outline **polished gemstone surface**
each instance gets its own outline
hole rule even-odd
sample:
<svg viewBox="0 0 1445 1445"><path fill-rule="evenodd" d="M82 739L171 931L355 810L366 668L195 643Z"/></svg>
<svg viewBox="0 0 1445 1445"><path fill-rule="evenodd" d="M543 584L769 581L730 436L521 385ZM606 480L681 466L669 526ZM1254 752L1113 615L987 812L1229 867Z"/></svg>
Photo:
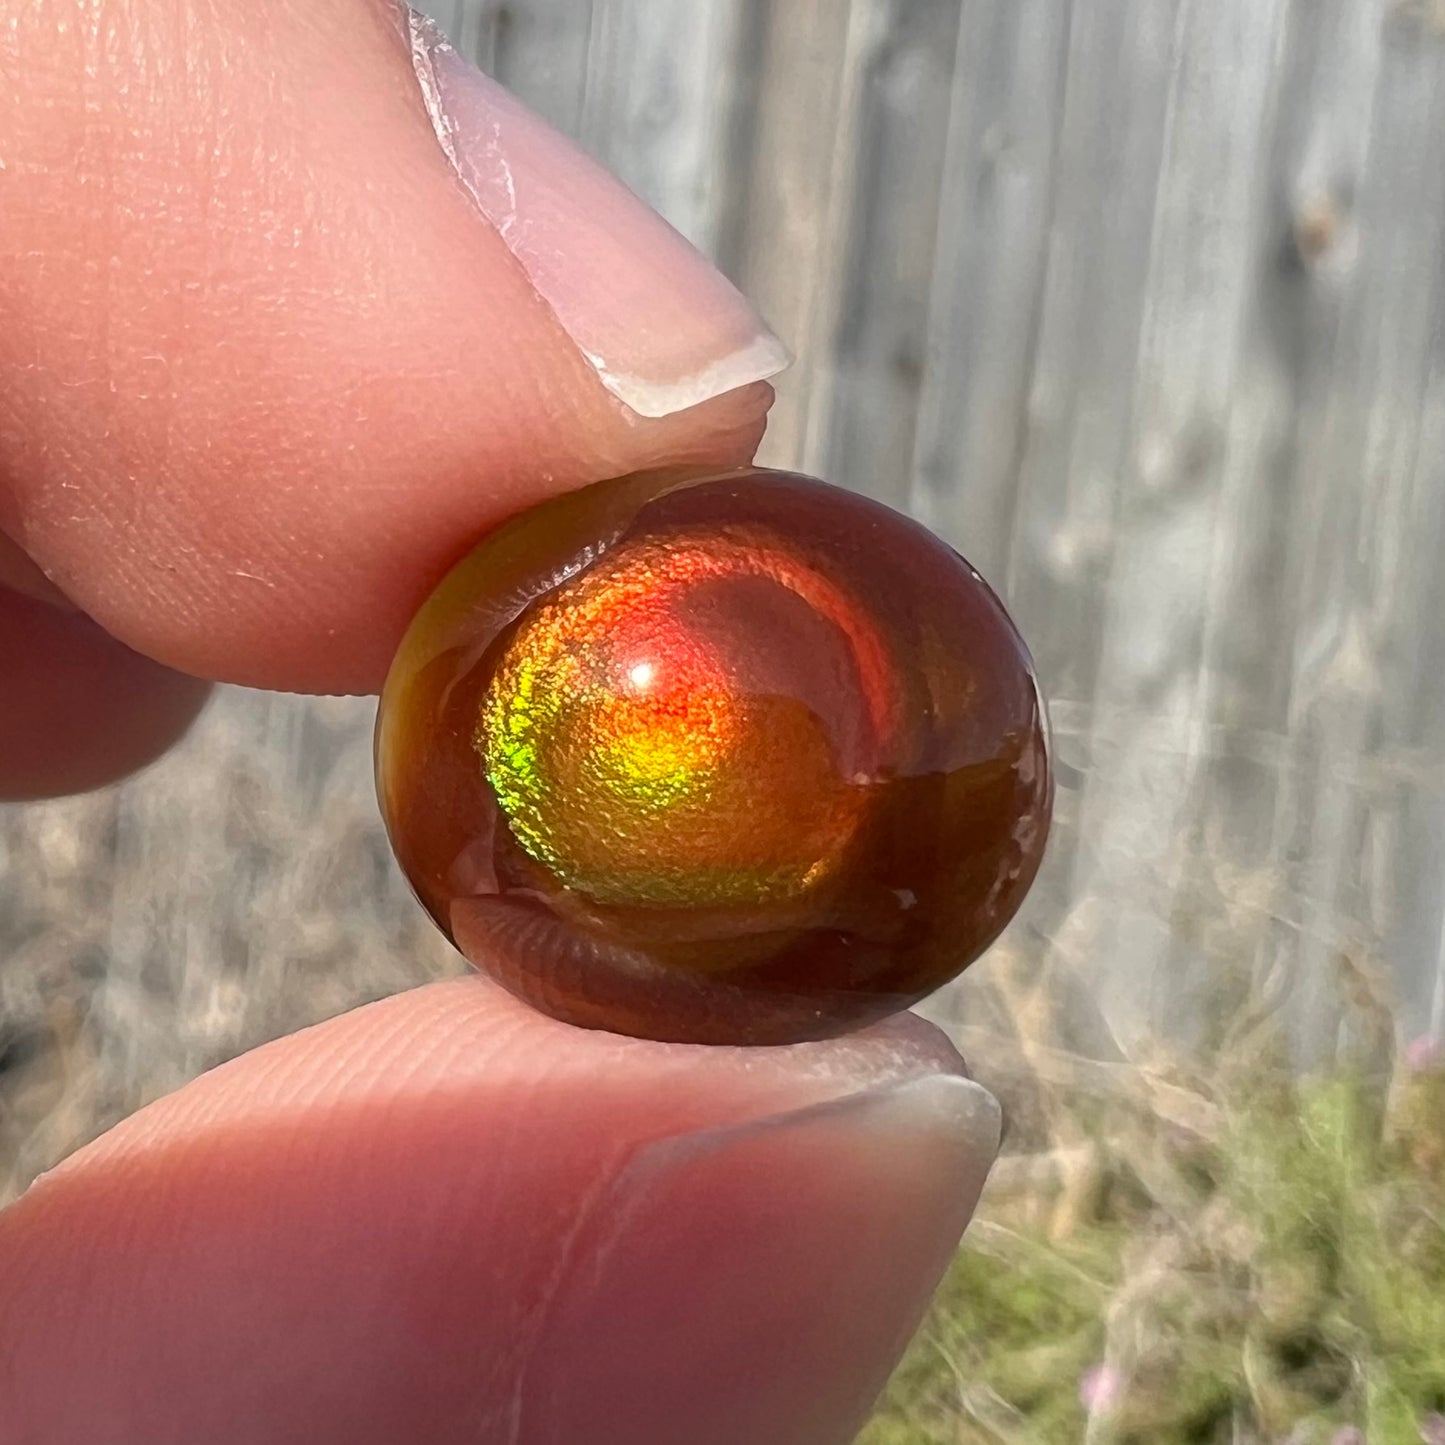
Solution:
<svg viewBox="0 0 1445 1445"><path fill-rule="evenodd" d="M654 1038L720 1043L779 1043L838 1034L904 1008L961 971L989 945L1016 910L1040 865L1052 801L1045 722L1029 656L999 601L967 563L916 523L874 503L800 475L752 469L732 472L660 471L608 481L548 503L500 528L451 572L412 623L388 677L377 724L377 783L394 850L420 899L467 958L540 1008L575 1023Z"/></svg>

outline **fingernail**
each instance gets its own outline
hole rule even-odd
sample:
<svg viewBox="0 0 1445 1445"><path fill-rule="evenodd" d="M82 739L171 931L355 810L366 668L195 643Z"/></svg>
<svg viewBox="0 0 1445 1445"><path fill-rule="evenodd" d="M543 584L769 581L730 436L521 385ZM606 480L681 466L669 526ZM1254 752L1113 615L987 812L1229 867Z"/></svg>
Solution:
<svg viewBox="0 0 1445 1445"><path fill-rule="evenodd" d="M676 1421L689 1420L689 1441L789 1440L790 1445L852 1439L920 1321L971 1215L999 1145L1000 1109L988 1091L960 1075L932 1075L870 1090L772 1118L654 1143L639 1154L586 1216L531 1352L540 1365L524 1385L524 1420L529 1439L582 1439L588 1421L626 1420L628 1441L675 1439Z"/></svg>
<svg viewBox="0 0 1445 1445"><path fill-rule="evenodd" d="M648 417L665 416L781 371L791 358L745 298L691 245L613 176L456 53L429 18L407 12L413 63L438 139L466 191L512 252L543 299L610 391L633 411Z"/></svg>

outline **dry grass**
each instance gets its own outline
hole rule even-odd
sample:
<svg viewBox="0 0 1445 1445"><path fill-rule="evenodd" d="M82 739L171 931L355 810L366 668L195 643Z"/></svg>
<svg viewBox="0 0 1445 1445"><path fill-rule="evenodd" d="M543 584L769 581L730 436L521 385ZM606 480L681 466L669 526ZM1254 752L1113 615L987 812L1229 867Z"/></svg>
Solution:
<svg viewBox="0 0 1445 1445"><path fill-rule="evenodd" d="M1178 848L1088 863L1078 775L1096 792L1117 766L1120 813L1146 815L1179 774L1167 748L1141 772L1137 756L1083 755L1065 715L1058 846L1022 926L934 1011L1005 1104L1010 1132L982 1209L932 1312L863 1438L865 1445L973 1445L977 1442L1236 1442L1432 1442L1445 1404L1445 1079L1428 1049L1400 1045L1388 977L1361 930L1310 936L1321 914L1284 869L1241 867L1209 829L1180 831ZM0 1200L125 1112L255 1042L458 967L396 878L378 827L369 774L369 703L225 695L182 749L139 780L107 794L0 814ZM1178 1029L1145 1042L1107 992L1129 918L1156 917L1152 961L1178 971ZM1301 1072L1295 960L1328 942L1334 1048L1326 1072Z"/></svg>
<svg viewBox="0 0 1445 1445"><path fill-rule="evenodd" d="M1006 1156L928 1322L895 1377L863 1445L969 1445L1088 1441L1116 1444L1420 1442L1445 1427L1445 1070L1424 1058L1401 1063L1387 1081L1352 1072L1300 1080L1285 1070L1224 1071L1198 1102L1215 1126L1195 1132L1161 1117L1149 1104L1160 1079L1140 1077L1131 1098L1080 1102L1076 1119L1090 1143Z"/></svg>
<svg viewBox="0 0 1445 1445"><path fill-rule="evenodd" d="M375 703L365 699L296 699L230 691L217 698L185 744L146 773L115 790L37 807L0 809L0 1203L38 1173L122 1116L224 1059L269 1038L462 967L400 882L380 828L371 780L370 732Z"/></svg>

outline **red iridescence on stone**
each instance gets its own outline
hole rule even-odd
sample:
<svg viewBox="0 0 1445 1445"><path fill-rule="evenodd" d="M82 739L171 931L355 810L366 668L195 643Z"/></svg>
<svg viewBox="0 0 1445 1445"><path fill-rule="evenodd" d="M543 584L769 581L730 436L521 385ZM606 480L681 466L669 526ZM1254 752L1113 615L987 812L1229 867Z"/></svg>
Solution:
<svg viewBox="0 0 1445 1445"><path fill-rule="evenodd" d="M963 559L916 523L875 503L795 474L751 469L721 473L677 470L622 477L549 502L497 530L449 574L407 631L384 690L377 731L378 789L394 849L421 901L466 957L538 1007L570 1022L648 1037L712 1043L780 1043L840 1034L904 1008L956 975L988 946L1015 912L1039 869L1053 797L1044 712L1027 651L998 599Z"/></svg>

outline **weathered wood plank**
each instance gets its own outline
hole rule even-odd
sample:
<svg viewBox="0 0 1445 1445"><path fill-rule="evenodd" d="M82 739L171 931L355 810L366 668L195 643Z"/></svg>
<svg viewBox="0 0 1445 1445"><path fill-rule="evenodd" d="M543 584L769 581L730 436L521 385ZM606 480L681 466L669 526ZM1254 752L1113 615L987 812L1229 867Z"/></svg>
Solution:
<svg viewBox="0 0 1445 1445"><path fill-rule="evenodd" d="M739 9L729 0L597 0L587 84L579 135L585 145L702 250L715 253L723 215L731 201L736 182L729 172L728 127L735 103Z"/></svg>
<svg viewBox="0 0 1445 1445"><path fill-rule="evenodd" d="M1067 0L1025 0L1004 7L991 0L965 0L960 17L929 310L914 460L912 511L956 544L987 577L1004 582L1018 498L1022 446L1027 440L1034 369L1051 237L1072 4Z"/></svg>
<svg viewBox="0 0 1445 1445"><path fill-rule="evenodd" d="M861 9L856 129L850 175L854 201L838 278L841 306L828 349L835 373L816 465L832 481L905 507L911 491L920 381L923 372L948 132L947 126L960 16L957 0L873 0Z"/></svg>
<svg viewBox="0 0 1445 1445"><path fill-rule="evenodd" d="M1110 739L1126 762L1115 774L1086 780L1078 832L1088 845L1072 875L1071 896L1099 893L1113 901L1089 966L1090 986L1120 1040L1133 1049L1146 1045L1161 1018L1198 1016L1186 1000L1212 984L1207 962L1175 947L1175 894L1187 881L1201 770L1208 764L1200 733L1212 713L1215 675L1203 662L1214 619L1241 600L1230 588L1232 508L1257 478L1265 399L1239 387L1244 334L1261 254L1263 173L1285 0L1263 0L1247 8L1188 2L1175 12L1174 55L1140 295L1139 348L1120 390L1129 410L1107 564L1099 579L1102 615L1092 699L1129 708L1135 721Z"/></svg>

